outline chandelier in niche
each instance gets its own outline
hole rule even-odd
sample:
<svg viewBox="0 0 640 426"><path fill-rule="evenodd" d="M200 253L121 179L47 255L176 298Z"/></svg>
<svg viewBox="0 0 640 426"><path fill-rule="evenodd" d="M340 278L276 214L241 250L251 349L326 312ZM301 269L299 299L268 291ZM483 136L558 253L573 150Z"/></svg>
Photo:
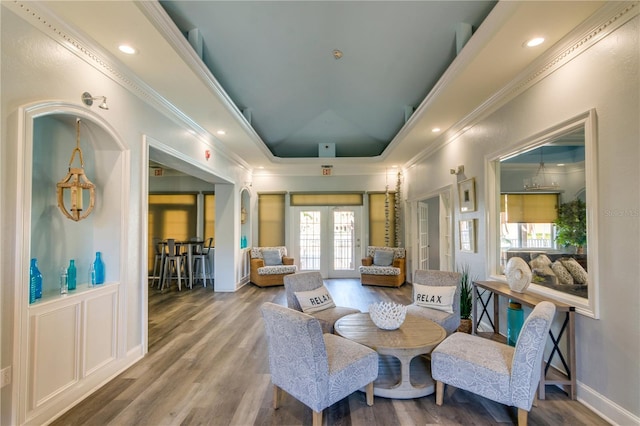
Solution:
<svg viewBox="0 0 640 426"><path fill-rule="evenodd" d="M80 119L76 119L76 146L73 151L70 159L68 173L62 180L57 183L57 201L58 207L68 219L79 221L89 216L93 209L95 204L95 186L86 176L84 170L84 164L82 151L80 148ZM83 214L83 191L88 191L89 199L89 204ZM72 167L76 152L79 155L80 167ZM70 209L65 204L65 199L69 200L70 204Z"/></svg>
<svg viewBox="0 0 640 426"><path fill-rule="evenodd" d="M524 179L524 189L527 191L557 191L559 187L558 183L554 181L547 183L547 170L545 166L543 154L543 147L540 147L540 160L537 171L533 177Z"/></svg>

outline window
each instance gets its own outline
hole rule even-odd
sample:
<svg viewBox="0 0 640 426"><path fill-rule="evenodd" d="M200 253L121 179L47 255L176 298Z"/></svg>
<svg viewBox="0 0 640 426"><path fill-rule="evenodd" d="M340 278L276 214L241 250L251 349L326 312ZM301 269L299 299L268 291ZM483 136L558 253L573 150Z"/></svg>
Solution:
<svg viewBox="0 0 640 426"><path fill-rule="evenodd" d="M267 246L281 246L285 245L285 193L277 193L267 194L258 194L258 229L259 233L258 240L258 246L266 247Z"/></svg>
<svg viewBox="0 0 640 426"><path fill-rule="evenodd" d="M153 269L154 251L153 244L154 240L172 238L178 240L187 240L196 235L197 227L197 194L150 194L148 201L148 229L149 233L148 237L148 270Z"/></svg>
<svg viewBox="0 0 640 426"><path fill-rule="evenodd" d="M387 193L369 193L369 245L374 246L395 246L395 193L390 192L387 197ZM386 206L388 206L388 227L387 224L387 210Z"/></svg>
<svg viewBox="0 0 640 426"><path fill-rule="evenodd" d="M554 222L557 218L558 194L530 194L509 193L501 194L500 211L500 255L502 269L506 266L507 253L516 250L528 250L532 249L539 251L552 250L556 249Z"/></svg>
<svg viewBox="0 0 640 426"><path fill-rule="evenodd" d="M204 194L204 235L203 233L204 241L211 237L215 239L215 194Z"/></svg>

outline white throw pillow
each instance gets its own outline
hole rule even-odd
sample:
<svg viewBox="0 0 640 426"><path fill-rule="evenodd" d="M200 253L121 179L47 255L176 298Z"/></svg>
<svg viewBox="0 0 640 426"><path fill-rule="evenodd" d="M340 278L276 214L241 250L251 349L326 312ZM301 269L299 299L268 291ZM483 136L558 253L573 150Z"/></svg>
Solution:
<svg viewBox="0 0 640 426"><path fill-rule="evenodd" d="M587 284L588 280L588 274L580 264L573 258L568 258L561 261L563 265L569 272L573 277L576 284Z"/></svg>
<svg viewBox="0 0 640 426"><path fill-rule="evenodd" d="M551 267L553 272L558 278L558 279L561 284L574 285L574 278L559 259L553 263Z"/></svg>
<svg viewBox="0 0 640 426"><path fill-rule="evenodd" d="M454 294L456 290L456 286L431 286L418 284L414 283L414 303L419 306L435 309L450 313L453 313Z"/></svg>
<svg viewBox="0 0 640 426"><path fill-rule="evenodd" d="M309 291L295 292L294 293L304 313L312 313L321 311L336 306L327 288L324 285L314 290Z"/></svg>

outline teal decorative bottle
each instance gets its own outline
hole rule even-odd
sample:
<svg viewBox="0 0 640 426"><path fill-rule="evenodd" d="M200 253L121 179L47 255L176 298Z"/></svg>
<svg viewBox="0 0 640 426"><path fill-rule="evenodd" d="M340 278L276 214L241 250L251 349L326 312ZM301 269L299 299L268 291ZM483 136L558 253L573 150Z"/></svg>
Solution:
<svg viewBox="0 0 640 426"><path fill-rule="evenodd" d="M514 302L510 300L509 305L507 311L507 344L511 346L515 346L524 321L524 313L520 303Z"/></svg>
<svg viewBox="0 0 640 426"><path fill-rule="evenodd" d="M93 262L89 264L88 281L89 286L92 287L96 285L96 276L94 263Z"/></svg>
<svg viewBox="0 0 640 426"><path fill-rule="evenodd" d="M38 281L40 281L40 289L41 285L42 276L37 266L37 259L33 258L30 264L30 275L29 298L29 303L34 303L38 297L37 296Z"/></svg>
<svg viewBox="0 0 640 426"><path fill-rule="evenodd" d="M60 269L60 275L59 279L60 285L60 294L67 294L68 292L68 270L65 266Z"/></svg>
<svg viewBox="0 0 640 426"><path fill-rule="evenodd" d="M68 278L68 290L71 291L76 289L77 279L77 272L74 259L71 259L70 262L69 266L67 270Z"/></svg>
<svg viewBox="0 0 640 426"><path fill-rule="evenodd" d="M105 281L105 266L101 256L101 252L96 252L96 257L94 262L95 278L95 284L103 284Z"/></svg>
<svg viewBox="0 0 640 426"><path fill-rule="evenodd" d="M37 266L37 259L33 259L35 260L36 283L35 291L35 295L36 299L38 299L42 298L42 293L43 277Z"/></svg>

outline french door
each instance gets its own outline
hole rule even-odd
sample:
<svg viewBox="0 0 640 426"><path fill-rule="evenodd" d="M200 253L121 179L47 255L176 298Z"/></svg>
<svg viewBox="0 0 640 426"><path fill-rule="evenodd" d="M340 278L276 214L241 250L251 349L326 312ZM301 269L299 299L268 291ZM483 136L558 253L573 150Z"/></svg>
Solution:
<svg viewBox="0 0 640 426"><path fill-rule="evenodd" d="M359 257L361 253L361 243L360 227L362 207L354 207L314 206L312 207L293 207L293 243L294 255L298 262L300 271L320 271L324 278L359 278Z"/></svg>
<svg viewBox="0 0 640 426"><path fill-rule="evenodd" d="M426 270L430 269L429 265L429 212L427 203L420 201L422 202L418 202L418 249L419 257L418 261L419 269Z"/></svg>

